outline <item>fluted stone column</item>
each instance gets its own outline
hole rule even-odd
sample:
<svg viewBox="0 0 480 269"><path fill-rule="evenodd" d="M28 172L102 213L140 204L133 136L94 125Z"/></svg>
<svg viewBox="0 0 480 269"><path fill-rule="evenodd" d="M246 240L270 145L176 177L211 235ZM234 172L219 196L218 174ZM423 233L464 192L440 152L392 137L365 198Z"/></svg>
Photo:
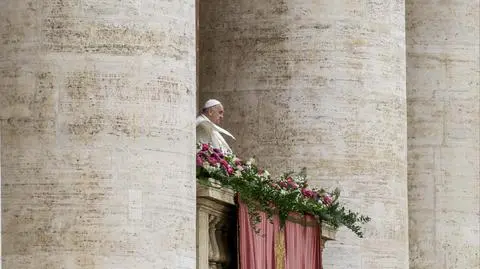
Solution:
<svg viewBox="0 0 480 269"><path fill-rule="evenodd" d="M0 92L2 199L2 260L4 268L19 269L128 269L136 268L195 269L195 191L194 162L195 72L194 1L89 1L59 0L41 1L3 0L0 4Z"/></svg>
<svg viewBox="0 0 480 269"><path fill-rule="evenodd" d="M343 200L351 208L371 216L373 220L365 229L366 240L357 239L351 232L340 230L336 242L328 243L324 256L324 268L348 269L359 268L408 268L406 144L405 51L404 18L404 1L322 1L288 0L281 1L227 0L200 1L200 100L216 97L223 101L225 108L225 127L238 138L233 147L241 157L257 156L262 166L277 174L292 168L299 169L306 165L312 184L327 187L340 186L343 190Z"/></svg>
<svg viewBox="0 0 480 269"><path fill-rule="evenodd" d="M410 264L412 269L437 268L461 269L466 268L478 268L480 253L480 77L480 24L480 4L479 0L443 1L422 1L410 0L406 2L407 40L407 85L408 107L408 147L410 239Z"/></svg>

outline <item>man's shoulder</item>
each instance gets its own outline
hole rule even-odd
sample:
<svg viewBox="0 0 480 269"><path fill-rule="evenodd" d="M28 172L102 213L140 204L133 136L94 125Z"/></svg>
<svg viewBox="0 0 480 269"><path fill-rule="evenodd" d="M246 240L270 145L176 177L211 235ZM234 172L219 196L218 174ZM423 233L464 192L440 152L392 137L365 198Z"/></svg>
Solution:
<svg viewBox="0 0 480 269"><path fill-rule="evenodd" d="M197 119L196 126L196 130L197 134L200 133L211 133L213 128L209 123L209 121L201 120L202 119L198 120Z"/></svg>
<svg viewBox="0 0 480 269"><path fill-rule="evenodd" d="M212 123L206 118L204 116L200 115L198 117L197 115L196 122L197 129L200 125L200 127L206 128L210 127L211 128Z"/></svg>
<svg viewBox="0 0 480 269"><path fill-rule="evenodd" d="M209 130L213 128L209 128L209 126L205 124L201 123L199 124L197 124L196 127L197 130Z"/></svg>

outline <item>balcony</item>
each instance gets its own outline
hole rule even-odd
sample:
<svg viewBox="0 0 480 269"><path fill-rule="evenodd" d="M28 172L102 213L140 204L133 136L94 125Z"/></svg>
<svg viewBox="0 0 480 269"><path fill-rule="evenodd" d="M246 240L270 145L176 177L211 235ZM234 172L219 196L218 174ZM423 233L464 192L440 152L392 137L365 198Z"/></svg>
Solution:
<svg viewBox="0 0 480 269"><path fill-rule="evenodd" d="M234 192L228 189L218 187L208 187L197 183L197 269L206 269L237 268L237 239L236 208L234 198ZM321 249L323 250L325 243L330 240L335 240L336 231L327 225L322 224L321 245Z"/></svg>

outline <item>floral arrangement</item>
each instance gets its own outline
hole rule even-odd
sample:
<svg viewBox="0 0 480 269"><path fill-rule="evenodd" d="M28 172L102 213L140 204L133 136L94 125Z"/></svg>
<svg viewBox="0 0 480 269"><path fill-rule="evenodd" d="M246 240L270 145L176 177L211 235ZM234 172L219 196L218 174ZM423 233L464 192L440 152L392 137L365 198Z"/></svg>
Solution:
<svg viewBox="0 0 480 269"><path fill-rule="evenodd" d="M327 223L336 229L344 225L358 236L363 237L360 225L369 222L370 218L348 210L338 202L340 191L336 188L332 193L322 189L310 188L306 179L306 169L298 173L290 172L284 174L278 179L272 179L268 171L260 169L256 166L254 158L244 162L232 154L225 154L219 149L213 148L208 144L198 144L196 158L196 177L200 183L211 186L217 184L223 187L229 188L236 192L249 209L249 215L254 224L260 221L259 212L266 212L269 219L275 214L279 216L281 226L293 214L307 214L316 216L319 221Z"/></svg>

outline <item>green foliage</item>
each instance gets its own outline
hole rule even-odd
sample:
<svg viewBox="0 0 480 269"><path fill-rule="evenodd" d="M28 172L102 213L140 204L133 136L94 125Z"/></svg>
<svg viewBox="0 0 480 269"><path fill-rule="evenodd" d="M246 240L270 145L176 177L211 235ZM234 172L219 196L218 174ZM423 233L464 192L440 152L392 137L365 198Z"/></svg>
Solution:
<svg viewBox="0 0 480 269"><path fill-rule="evenodd" d="M208 145L198 145L197 162L197 181L203 184L212 186L212 178L223 187L231 189L236 192L241 200L248 206L250 218L254 226L260 221L260 212L265 212L270 219L274 215L278 215L281 225L284 225L290 214L295 214L316 216L317 220L328 224L335 228L345 226L358 236L363 237L360 225L369 222L370 218L347 209L339 203L340 192L337 188L332 192L328 192L323 189L308 188L307 176L305 167L298 173L290 172L286 173L279 179L273 180L267 171L260 170L252 159L246 162L242 162L232 154L223 154L220 150L212 148Z"/></svg>

